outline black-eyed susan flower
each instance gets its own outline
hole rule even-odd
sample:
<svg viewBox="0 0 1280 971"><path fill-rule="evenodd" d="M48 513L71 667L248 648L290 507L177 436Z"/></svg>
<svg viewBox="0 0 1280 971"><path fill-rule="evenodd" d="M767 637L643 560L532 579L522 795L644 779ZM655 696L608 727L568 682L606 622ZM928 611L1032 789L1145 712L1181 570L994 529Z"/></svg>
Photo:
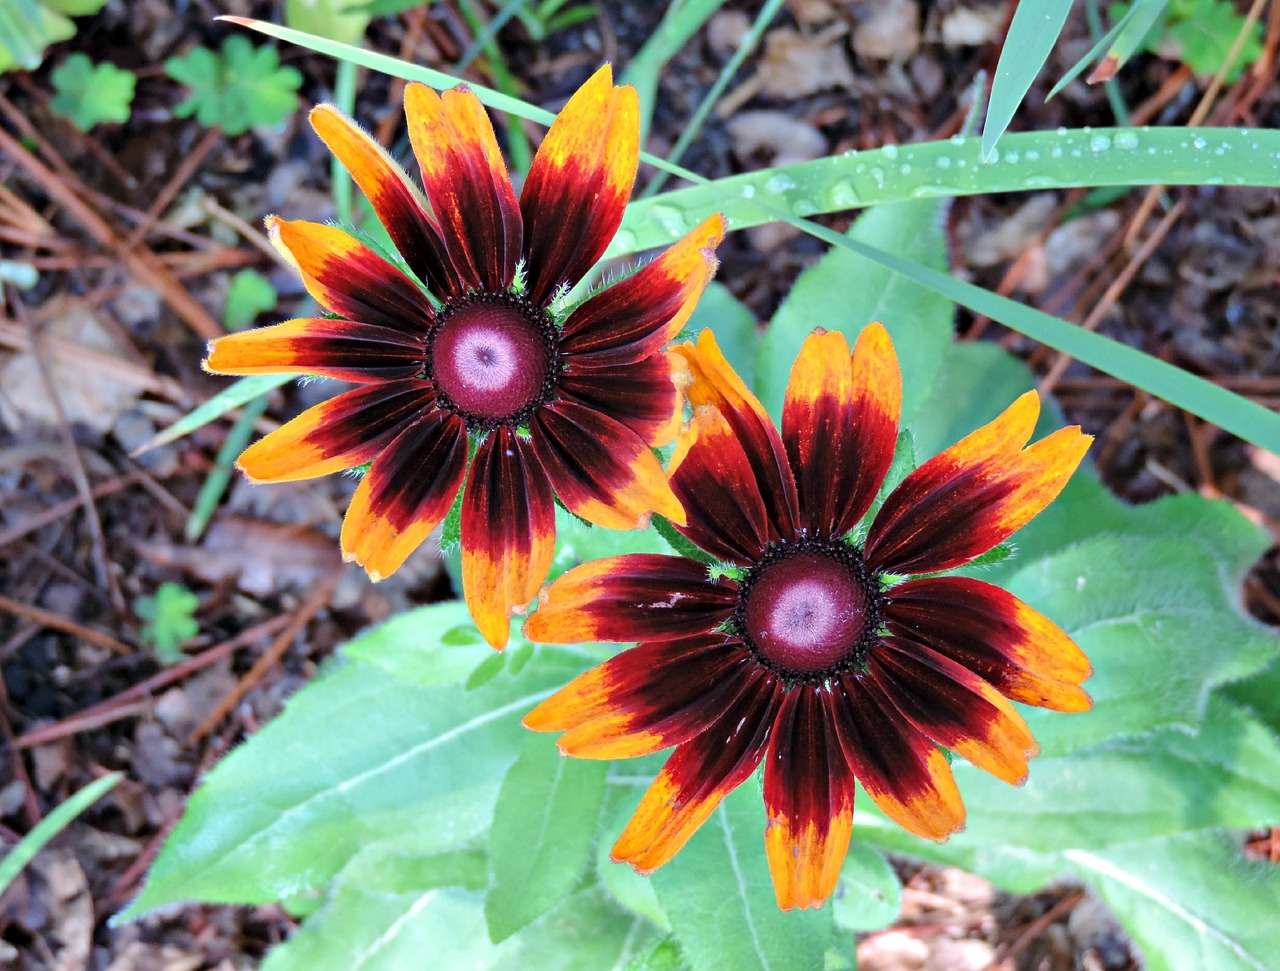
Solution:
<svg viewBox="0 0 1280 971"><path fill-rule="evenodd" d="M218 339L210 345L207 369L226 374L297 372L354 381L361 386L312 408L244 451L237 463L252 480L294 481L372 463L355 492L340 533L344 558L361 563L374 580L390 575L446 516L465 480L460 519L464 595L479 629L495 648L506 644L510 615L534 598L552 563L555 496L574 514L601 526L628 529L644 525L653 511L683 523L684 515L650 446L669 443L679 430L679 398L663 348L680 330L713 272L724 220L713 216L642 269L590 297L559 320L551 304L598 261L620 224L639 163L639 124L636 90L614 85L607 65L575 93L543 141L517 200L487 114L476 96L464 87L438 93L423 84L409 84L404 95L408 129L426 198L384 150L339 110L323 104L311 113L312 126L365 192L408 269L409 274L344 231L325 225L268 218L269 236L301 275L312 297L339 319L300 319Z"/></svg>
<svg viewBox="0 0 1280 971"><path fill-rule="evenodd" d="M942 840L964 824L963 805L941 745L1011 784L1021 783L1038 745L1009 700L1065 711L1084 711L1092 702L1079 685L1091 671L1085 656L1060 628L1003 589L969 577L929 575L959 566L1004 541L1059 494L1091 441L1076 428L1061 429L1026 448L1040 409L1035 392L1024 395L994 421L918 467L887 496L864 533L858 529L891 465L900 415L901 377L888 333L875 323L864 330L852 355L842 334L816 333L807 339L794 366L784 404L781 434L724 359L710 333L673 351L689 367L694 418L677 442L669 475L689 518L682 535L725 564L722 570L680 555L626 555L579 566L553 582L524 629L532 640L557 643L591 640L642 642L583 674L530 712L524 724L537 730L562 730L561 751L586 758L626 758L676 747L613 848L613 857L648 873L670 859L730 791L764 762L765 845L780 908L819 906L833 891L851 834L855 778L885 814L913 833Z"/></svg>

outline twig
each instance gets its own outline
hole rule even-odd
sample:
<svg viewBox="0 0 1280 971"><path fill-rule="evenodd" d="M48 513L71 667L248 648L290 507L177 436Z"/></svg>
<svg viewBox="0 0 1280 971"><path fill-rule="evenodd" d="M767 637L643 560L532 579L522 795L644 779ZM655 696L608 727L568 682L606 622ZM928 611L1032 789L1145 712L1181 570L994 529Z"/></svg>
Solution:
<svg viewBox="0 0 1280 971"><path fill-rule="evenodd" d="M1004 963L1013 961L1038 936L1051 925L1076 907L1083 899L1085 895L1083 890L1075 890L1060 900L1046 912L1028 924L1008 948L999 950L988 968L994 968Z"/></svg>
<svg viewBox="0 0 1280 971"><path fill-rule="evenodd" d="M206 130L202 138L182 161L145 213L143 218L125 238L122 245L125 250L132 250L143 241L176 195L192 176L199 165L224 136L220 128L214 127Z"/></svg>
<svg viewBox="0 0 1280 971"><path fill-rule="evenodd" d="M85 626L53 612L19 602L0 594L0 609L50 628L64 632L123 656L128 656L134 654L134 649L127 644L107 634Z"/></svg>
<svg viewBox="0 0 1280 971"><path fill-rule="evenodd" d="M82 497L78 497L60 501L35 514L22 521L0 531L0 549L30 533L44 527L73 512L82 505ZM117 478L93 487L90 491L90 495L94 500L104 498L134 484L140 480L142 473L141 469L136 469Z"/></svg>
<svg viewBox="0 0 1280 971"><path fill-rule="evenodd" d="M341 575L341 571L335 570L324 577L269 647L211 713L191 732L186 741L187 746L194 745L226 716L261 677L281 659L297 636L311 619L327 604Z"/></svg>

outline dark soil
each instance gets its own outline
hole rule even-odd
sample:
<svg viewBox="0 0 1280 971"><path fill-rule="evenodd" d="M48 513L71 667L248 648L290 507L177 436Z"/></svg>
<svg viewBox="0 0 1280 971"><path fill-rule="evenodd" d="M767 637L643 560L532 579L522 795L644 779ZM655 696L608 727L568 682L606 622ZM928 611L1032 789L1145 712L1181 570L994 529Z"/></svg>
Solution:
<svg viewBox="0 0 1280 971"><path fill-rule="evenodd" d="M339 563L335 539L352 481L342 477L260 489L234 480L201 538L187 539L186 524L230 426L224 421L134 458L133 450L226 384L199 370L208 328L220 318L230 273L248 266L267 274L282 296L270 320L289 316L302 286L262 249L261 218L270 211L315 220L331 217L327 155L299 113L280 131L222 137L170 114L182 93L163 73L163 59L196 44L218 45L233 29L211 19L224 12L278 19L278 3L111 1L36 71L0 77L0 255L40 269L34 289L5 288L6 314L0 323L0 726L9 741L0 757L0 838L10 844L93 777L121 768L128 778L62 835L0 900L0 963L18 969L250 969L291 927L278 908L193 908L112 929L105 921L130 898L197 778L233 744L272 717L339 642L404 607L450 594L438 561L424 549L395 577L375 587ZM1173 188L1147 210L1142 189L1103 201L1064 191L957 200L949 211L953 272L1124 340L1275 408L1280 395L1280 191ZM710 177L846 150L943 137L960 129L975 77L993 67L1011 4L970 0L793 0L770 27L681 162ZM1280 460L1126 386L961 311L956 324L963 338L1001 341L1031 362L1072 417L1099 438L1094 455L1109 486L1134 502L1185 489L1229 498L1275 535L1280 524ZM1136 959L1100 905L1067 886L1022 899L995 894L976 877L902 862L908 901L899 925L866 939L858 952L863 968L1133 968ZM601 0L595 17L536 43L516 20L497 35L522 97L555 110L604 58L622 67L653 32L665 4ZM667 67L660 86L649 150L666 155L760 5L730 1ZM763 322L822 244L772 225L728 237L719 277ZM50 70L75 50L138 72L132 119L82 134L50 112ZM373 22L369 46L436 67L454 64L473 38L455 0ZM1144 54L1122 72L1119 93L1137 120L1182 125L1208 86L1173 63ZM145 644L135 604L171 580L198 594L200 636L184 644L185 664L164 668ZM1078 82L1046 105L1042 80L1014 124L1015 129L1114 124L1105 92ZM1270 71L1223 87L1206 122L1280 128L1280 87ZM396 82L364 75L356 115L397 152L406 147ZM1273 547L1246 585L1246 604L1265 621L1280 622L1280 558ZM332 99L333 62L287 47L281 57L302 71L304 104ZM294 384L275 394L260 431L273 427L328 392ZM1073 22L1043 77L1056 80L1089 45L1084 22ZM488 85L496 76L482 57L465 74ZM1273 55L1280 32L1274 4L1266 36ZM1106 291L1134 263L1132 283ZM853 214L821 218L843 230ZM275 662L250 672L265 650Z"/></svg>

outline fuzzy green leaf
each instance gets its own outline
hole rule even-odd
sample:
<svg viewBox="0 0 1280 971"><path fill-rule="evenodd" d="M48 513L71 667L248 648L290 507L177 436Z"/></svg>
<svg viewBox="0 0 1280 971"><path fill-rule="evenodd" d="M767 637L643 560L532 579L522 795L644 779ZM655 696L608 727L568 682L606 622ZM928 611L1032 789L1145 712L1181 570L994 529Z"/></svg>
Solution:
<svg viewBox="0 0 1280 971"><path fill-rule="evenodd" d="M220 54L203 47L195 47L183 55L169 58L165 65L168 75L189 88L188 96L174 108L177 117L195 116L200 123L209 127L219 127L230 136L242 134L256 125L277 125L297 109L298 101L296 92L302 81L301 73L295 68L281 66L276 48L268 46L254 47L245 37L234 35L226 39Z"/></svg>
<svg viewBox="0 0 1280 971"><path fill-rule="evenodd" d="M259 315L271 311L276 307L278 297L275 289L265 276L253 269L243 269L234 274L230 279L224 306L223 321L228 330L238 330L247 327L255 322Z"/></svg>
<svg viewBox="0 0 1280 971"><path fill-rule="evenodd" d="M135 89L136 78L133 73L106 62L95 65L84 53L72 54L49 75L56 92L50 103L52 110L70 120L78 128L86 132L101 122L123 122L128 120Z"/></svg>

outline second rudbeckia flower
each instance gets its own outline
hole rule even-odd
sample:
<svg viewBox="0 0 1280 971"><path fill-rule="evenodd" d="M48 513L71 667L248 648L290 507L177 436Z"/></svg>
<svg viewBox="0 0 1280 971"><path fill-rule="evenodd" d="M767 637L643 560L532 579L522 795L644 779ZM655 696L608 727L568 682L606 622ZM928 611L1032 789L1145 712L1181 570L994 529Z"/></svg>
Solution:
<svg viewBox="0 0 1280 971"><path fill-rule="evenodd" d="M614 86L607 65L579 89L555 121L537 154L518 200L479 98L463 87L439 93L419 83L406 88L405 111L426 197L379 145L331 105L314 109L311 124L367 195L410 274L337 227L268 218L270 238L297 268L314 299L338 318L299 319L214 341L207 369L228 374L296 372L353 381L361 386L312 408L243 452L238 464L254 480L287 482L371 464L355 493L342 528L342 552L376 579L390 575L446 516L465 480L460 521L464 596L482 634L497 648L506 644L510 614L534 598L551 565L555 531L555 497L581 518L610 529L643 526L653 511L682 524L685 515L650 447L671 441L679 427L678 396L663 348L682 327L714 271L724 220L715 215L636 273L589 297L561 321L550 310L557 295L579 282L602 255L622 220L639 162L639 118L635 89Z"/></svg>

